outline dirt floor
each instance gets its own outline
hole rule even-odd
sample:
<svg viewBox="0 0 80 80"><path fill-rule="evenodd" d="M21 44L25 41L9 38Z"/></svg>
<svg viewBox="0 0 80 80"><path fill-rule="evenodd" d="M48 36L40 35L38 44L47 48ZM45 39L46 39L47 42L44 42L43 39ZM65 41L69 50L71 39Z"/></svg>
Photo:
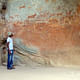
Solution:
<svg viewBox="0 0 80 80"><path fill-rule="evenodd" d="M44 67L28 67L20 66L22 67L16 66L16 69L12 70L7 70L5 66L0 66L0 80L80 80L80 68L53 68L49 67L51 68L47 67L46 68Z"/></svg>

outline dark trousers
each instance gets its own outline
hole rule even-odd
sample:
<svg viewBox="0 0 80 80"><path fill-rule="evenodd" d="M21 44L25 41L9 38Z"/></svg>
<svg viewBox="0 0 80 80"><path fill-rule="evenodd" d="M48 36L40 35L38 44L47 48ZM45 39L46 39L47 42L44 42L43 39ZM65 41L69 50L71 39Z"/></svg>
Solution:
<svg viewBox="0 0 80 80"><path fill-rule="evenodd" d="M7 65L8 70L9 69L13 67L13 50L9 50L12 52L10 54L8 50L8 56Z"/></svg>

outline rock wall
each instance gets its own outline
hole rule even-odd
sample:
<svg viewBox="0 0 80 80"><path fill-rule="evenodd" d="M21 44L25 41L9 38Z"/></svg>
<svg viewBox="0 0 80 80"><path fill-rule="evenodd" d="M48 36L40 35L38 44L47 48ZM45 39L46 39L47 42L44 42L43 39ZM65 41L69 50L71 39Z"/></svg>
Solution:
<svg viewBox="0 0 80 80"><path fill-rule="evenodd" d="M79 59L80 53L80 17L80 0L8 0L8 2L6 14L6 20L7 24L6 25L7 31L11 31L15 33L15 41L16 45L14 46L19 46L20 50L21 50L27 53L25 55L28 53L34 53L32 54L34 55L39 55L40 57L40 58L32 56L35 58L30 58L34 61L36 58L36 61L40 61L42 63L56 66L65 65L80 65ZM27 55L29 56L31 54Z"/></svg>
<svg viewBox="0 0 80 80"><path fill-rule="evenodd" d="M71 0L40 0L41 1L37 0L22 0L9 0L8 5L8 11L6 15L6 18L9 22L10 31L12 29L15 33L17 38L23 40L23 42L25 45L38 48L40 50L45 50L45 49L49 51L49 50L53 50L64 47L69 47L77 45L79 45L79 35L80 37L79 27L80 23L79 22L80 17L79 10L79 0L76 1L76 0L71 1ZM77 40L74 39L78 38L77 39Z"/></svg>

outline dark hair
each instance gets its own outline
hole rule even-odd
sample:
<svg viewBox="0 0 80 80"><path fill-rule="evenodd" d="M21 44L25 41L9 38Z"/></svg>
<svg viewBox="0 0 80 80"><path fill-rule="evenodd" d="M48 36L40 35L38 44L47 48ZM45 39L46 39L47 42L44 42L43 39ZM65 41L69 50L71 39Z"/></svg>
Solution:
<svg viewBox="0 0 80 80"><path fill-rule="evenodd" d="M8 36L11 37L14 35L12 34L10 35Z"/></svg>

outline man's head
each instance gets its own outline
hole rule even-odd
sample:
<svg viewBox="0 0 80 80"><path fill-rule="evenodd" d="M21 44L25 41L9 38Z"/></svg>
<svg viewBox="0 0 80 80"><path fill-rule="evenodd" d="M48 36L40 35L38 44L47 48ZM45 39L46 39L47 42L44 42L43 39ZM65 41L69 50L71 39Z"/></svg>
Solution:
<svg viewBox="0 0 80 80"><path fill-rule="evenodd" d="M13 37L14 34L12 32L8 32L8 36L11 37Z"/></svg>

